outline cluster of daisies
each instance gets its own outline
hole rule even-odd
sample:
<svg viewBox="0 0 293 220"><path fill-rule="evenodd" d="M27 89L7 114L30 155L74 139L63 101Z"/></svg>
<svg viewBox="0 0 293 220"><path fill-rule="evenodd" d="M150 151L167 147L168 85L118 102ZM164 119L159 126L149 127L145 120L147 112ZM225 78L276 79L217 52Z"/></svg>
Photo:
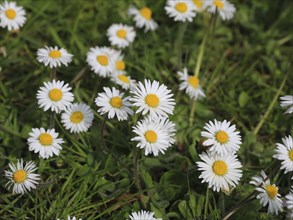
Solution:
<svg viewBox="0 0 293 220"><path fill-rule="evenodd" d="M122 50L134 42L136 35L134 27L123 24L112 24L107 31L107 36L112 47L100 46L91 47L87 54L86 60L91 70L100 77L108 78L121 88L109 87L104 87L102 92L99 92L94 100L98 113L106 118L121 121L127 120L135 114L139 115L140 120L136 122L132 129L134 136L131 140L136 143L136 147L144 149L145 156L151 154L155 156L162 154L175 143L175 136L176 130L175 125L169 118L173 113L175 106L174 94L164 84L146 79L142 82L137 82L126 73L126 64ZM201 161L197 162L198 168L201 172L199 178L215 191L231 192L237 185L242 175L242 166L237 157L237 153L242 143L240 134L236 127L226 120L222 121L213 120L206 123L201 134L206 151L199 155ZM71 133L87 132L94 122L94 110L87 104L74 102L74 96L69 84L61 80L56 80L53 74L52 81L44 82L35 95L39 106L44 111L50 111L59 118L63 127ZM192 21L198 12L205 10L214 14L218 12L223 21L233 18L236 8L226 0L167 0L165 9L168 15L176 21ZM27 141L29 150L38 154L40 158L47 159L54 156L59 156L65 142L54 128L41 128L32 128ZM5 171L5 177L9 180L7 184L8 188L12 188L13 193L23 194L30 190L35 189L41 179L39 174L35 173L37 169L36 165L33 161L24 162L21 158L16 164L8 163L10 170ZM289 217L293 219L293 187L285 199L284 205L276 184L271 184L263 170L260 177L253 177L251 184L256 185L257 197L264 206L268 205L268 212L277 214L285 204L288 209ZM62 65L68 66L72 61L73 55L63 48L45 46L37 51L37 61L52 69L52 73L56 72L56 68ZM24 9L13 2L5 2L0 5L0 26L12 30L18 30L26 21ZM185 90L192 100L196 100L206 97L197 75L188 75L188 71L185 67L182 72L177 72L180 82L179 90ZM132 17L137 28L144 28L144 32L157 30L158 25L152 17L152 11L149 7L137 8L131 5L128 10L128 15ZM286 173L293 171L293 149L292 136L283 138L283 144L278 144L274 157L282 162L281 168ZM156 220L153 212L143 211L134 212L128 217L132 220ZM281 106L287 108L286 113L293 113L293 96L283 96L281 100Z"/></svg>

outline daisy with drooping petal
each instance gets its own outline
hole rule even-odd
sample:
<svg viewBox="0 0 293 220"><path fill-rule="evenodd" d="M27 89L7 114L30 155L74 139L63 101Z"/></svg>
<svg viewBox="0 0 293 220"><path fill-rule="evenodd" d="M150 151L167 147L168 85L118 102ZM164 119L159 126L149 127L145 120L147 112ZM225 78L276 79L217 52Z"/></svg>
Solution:
<svg viewBox="0 0 293 220"><path fill-rule="evenodd" d="M212 1L207 1L208 5L208 9L207 10L213 14L214 14L218 11L220 16L222 20L228 20L232 19L236 10L235 6L228 1L226 0L210 0Z"/></svg>
<svg viewBox="0 0 293 220"><path fill-rule="evenodd" d="M177 74L179 75L179 79L183 82L180 85L180 90L184 90L185 89L187 94L193 99L196 100L205 97L205 95L199 83L199 79L195 76L189 76L187 72L187 68L185 68L184 67L183 72L178 71Z"/></svg>
<svg viewBox="0 0 293 220"><path fill-rule="evenodd" d="M71 133L76 133L83 132L87 131L92 124L93 118L94 120L94 115L92 109L87 105L83 103L74 103L69 106L61 116L61 120L65 129L70 130Z"/></svg>
<svg viewBox="0 0 293 220"><path fill-rule="evenodd" d="M189 0L168 0L167 2L167 6L165 6L165 9L169 17L174 17L174 21L192 22L193 17L197 16L196 15L195 11L195 7L191 1Z"/></svg>
<svg viewBox="0 0 293 220"><path fill-rule="evenodd" d="M207 5L208 2L205 0L192 0L193 5L194 3L195 9L195 10L200 12L206 9Z"/></svg>
<svg viewBox="0 0 293 220"><path fill-rule="evenodd" d="M152 212L142 210L138 212L132 212L130 216L129 215L130 220L159 220L161 219L157 219L154 217L154 213Z"/></svg>
<svg viewBox="0 0 293 220"><path fill-rule="evenodd" d="M53 156L54 154L58 156L60 153L61 148L62 150L61 144L64 143L63 139L61 138L57 138L59 134L59 133L55 132L55 129L48 129L47 131L43 128L33 128L31 133L29 133L28 143L30 151L34 151L35 153L39 153L39 157L46 159Z"/></svg>
<svg viewBox="0 0 293 220"><path fill-rule="evenodd" d="M66 85L64 81L57 81L53 80L52 82L44 82L44 86L40 87L40 88L37 93L37 98L39 107L46 111L49 109L54 112L58 113L63 110L64 110L70 105L74 98L74 95L70 92L71 88L67 82Z"/></svg>
<svg viewBox="0 0 293 220"><path fill-rule="evenodd" d="M138 136L136 136L130 140L134 141L138 141L137 147L141 148L141 149L145 148L145 155L152 154L156 157L160 151L163 155L165 150L171 146L175 141L174 137L176 131L174 123L167 118L162 118L153 120L150 116L147 118L138 122L136 126L133 127L133 132Z"/></svg>
<svg viewBox="0 0 293 220"><path fill-rule="evenodd" d="M280 97L280 106L284 109L286 109L285 113L286 115L286 113L289 114L293 112L293 96L289 95L284 96Z"/></svg>
<svg viewBox="0 0 293 220"><path fill-rule="evenodd" d="M257 186L255 190L259 193L256 198L260 200L260 204L264 206L269 205L268 208L268 213L274 214L274 213L278 215L278 211L282 210L283 204L282 200L280 199L281 195L278 192L279 188L274 184L271 184L270 181L264 171L261 171L261 175L259 176L253 177L251 181L249 183L254 185Z"/></svg>
<svg viewBox="0 0 293 220"><path fill-rule="evenodd" d="M107 87L102 88L106 91L102 93L98 93L98 95L95 100L96 106L101 107L98 111L101 115L109 113L108 114L108 118L110 119L115 117L116 114L118 121L124 120L127 120L128 116L133 114L133 111L129 108L133 105L128 101L129 97L127 97L123 98L124 94L125 93L120 93L120 91L115 89L114 86L111 91L111 89Z"/></svg>
<svg viewBox="0 0 293 220"><path fill-rule="evenodd" d="M209 150L210 152L214 152L221 155L225 155L227 154L234 153L239 150L241 142L241 136L240 136L238 131L236 131L236 126L225 120L222 122L215 120L214 119L214 124L211 120L210 122L205 124L204 128L206 131L201 132L201 136L207 139L203 142L204 147L205 146L210 146Z"/></svg>
<svg viewBox="0 0 293 220"><path fill-rule="evenodd" d="M141 8L140 10L133 6L130 6L128 10L128 14L133 16L135 23L136 27L141 28L145 27L145 32L149 31L149 30L153 31L157 29L158 28L158 24L152 19L152 12L150 8L146 7Z"/></svg>
<svg viewBox="0 0 293 220"><path fill-rule="evenodd" d="M238 160L236 155L232 154L222 155L214 154L216 153L206 152L208 153L203 153L199 155L202 161L196 162L198 166L198 170L203 171L199 177L199 178L203 179L202 182L207 182L209 188L213 188L213 190L219 192L220 190L225 191L230 191L231 188L236 186L242 176L242 169L241 171L242 165Z"/></svg>
<svg viewBox="0 0 293 220"><path fill-rule="evenodd" d="M26 14L24 9L20 6L17 6L15 2L11 2L5 1L5 2L0 4L0 27L6 28L7 27L9 31L13 30L17 30L24 25L24 24L26 20L25 14Z"/></svg>
<svg viewBox="0 0 293 220"><path fill-rule="evenodd" d="M38 182L40 179L40 175L33 172L37 170L35 163L31 161L27 162L26 163L24 167L23 161L21 158L21 161L17 160L17 164L10 163L8 164L10 169L9 171L5 170L5 177L10 180L9 181L6 185L8 185L8 190L13 184L13 190L12 188L13 193L19 194L23 194L36 188L36 185L40 184Z"/></svg>
<svg viewBox="0 0 293 220"><path fill-rule="evenodd" d="M87 62L91 68L92 71L98 75L102 77L104 77L108 76L113 72L114 68L114 62L112 58L112 52L114 51L107 47L101 47L95 46L97 47L92 47L87 54Z"/></svg>
<svg viewBox="0 0 293 220"><path fill-rule="evenodd" d="M159 86L159 82L155 81L151 82L150 80L145 80L145 82L143 85L140 81L138 84L131 93L133 94L133 98L129 99L133 102L133 105L138 107L138 110L135 112L138 113L142 112L143 115L149 113L151 117L168 117L168 114L173 114L174 107L175 105L175 101L171 92L164 84L160 85Z"/></svg>
<svg viewBox="0 0 293 220"><path fill-rule="evenodd" d="M68 53L65 49L61 48L60 50L56 45L55 47L51 47L45 46L45 48L38 49L37 54L37 60L41 63L42 63L46 66L50 65L50 68L55 68L62 65L63 63L65 66L69 66L68 65L72 60L73 55Z"/></svg>
<svg viewBox="0 0 293 220"><path fill-rule="evenodd" d="M123 87L121 88L128 90L128 89L133 90L136 85L136 81L132 79L128 76L127 76L125 72L120 72L122 73L113 74L111 78L112 81L117 84L121 86Z"/></svg>
<svg viewBox="0 0 293 220"><path fill-rule="evenodd" d="M133 27L127 25L121 24L112 24L107 31L107 35L109 38L110 43L111 41L111 45L116 46L119 48L124 48L128 46L134 41L136 34L136 33Z"/></svg>
<svg viewBox="0 0 293 220"><path fill-rule="evenodd" d="M287 218L292 220L293 218L293 187L291 187L290 193L285 196L285 206L287 207L288 211Z"/></svg>
<svg viewBox="0 0 293 220"><path fill-rule="evenodd" d="M293 140L291 136L289 134L289 136L282 139L283 144L277 143L277 148L275 151L276 154L273 155L274 158L278 158L277 159L282 161L281 164L282 164L281 169L284 169L284 173L291 172L293 171Z"/></svg>

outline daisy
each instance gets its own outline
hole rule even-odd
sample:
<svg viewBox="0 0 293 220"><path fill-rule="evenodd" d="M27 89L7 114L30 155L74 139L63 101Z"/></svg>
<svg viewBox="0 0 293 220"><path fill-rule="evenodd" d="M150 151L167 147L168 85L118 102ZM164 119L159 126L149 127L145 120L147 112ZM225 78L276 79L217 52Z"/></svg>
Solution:
<svg viewBox="0 0 293 220"><path fill-rule="evenodd" d="M24 9L20 6L17 6L15 2L11 2L5 1L4 3L0 4L0 27L6 28L7 27L9 31L13 30L17 30L24 25L24 24L26 20L25 14L26 14Z"/></svg>
<svg viewBox="0 0 293 220"><path fill-rule="evenodd" d="M145 155L152 154L156 157L160 151L163 155L165 150L171 146L175 141L174 137L176 131L174 123L167 118L162 118L154 120L149 117L139 122L133 127L133 131L137 136L131 139L131 141L138 141L137 147L141 148L141 149L145 148Z"/></svg>
<svg viewBox="0 0 293 220"><path fill-rule="evenodd" d="M293 141L291 136L289 134L289 136L282 139L283 144L277 143L277 148L275 151L276 154L272 156L275 158L282 161L282 164L281 169L284 169L284 173L291 172L293 171Z"/></svg>
<svg viewBox="0 0 293 220"><path fill-rule="evenodd" d="M116 46L119 48L124 48L134 41L136 34L136 33L133 27L121 24L112 24L107 31L107 35L109 38L110 43L111 41L111 45Z"/></svg>
<svg viewBox="0 0 293 220"><path fill-rule="evenodd" d="M9 181L6 185L8 185L8 190L13 184L13 190L12 188L13 193L19 194L23 194L36 188L36 184L37 186L40 179L40 175L38 174L32 173L38 169L33 161L26 162L25 166L24 166L22 158L21 161L17 160L17 164L10 163L8 164L10 169L10 170L6 171L5 169L5 177L10 180Z"/></svg>
<svg viewBox="0 0 293 220"><path fill-rule="evenodd" d="M83 220L81 218L77 219L74 215L72 218L68 215L68 216L67 220Z"/></svg>
<svg viewBox="0 0 293 220"><path fill-rule="evenodd" d="M102 93L98 93L98 95L95 100L96 106L101 107L98 111L101 115L108 113L108 118L110 119L115 117L115 114L120 122L122 120L127 120L128 116L133 114L133 111L128 107L132 106L130 102L128 101L129 97L127 97L123 98L124 94L125 93L120 93L120 91L115 89L114 86L111 91L111 89L107 87L102 88L106 91Z"/></svg>
<svg viewBox="0 0 293 220"><path fill-rule="evenodd" d="M196 100L205 97L205 95L199 83L199 79L195 76L189 76L187 72L187 68L185 68L184 67L183 72L178 71L177 74L179 75L179 79L183 82L180 85L180 90L184 90L185 89L187 94L193 99Z"/></svg>
<svg viewBox="0 0 293 220"><path fill-rule="evenodd" d="M277 214L278 216L278 212L282 209L283 203L281 199L280 200L281 195L278 192L279 188L274 184L271 184L270 181L264 172L265 171L261 171L261 176L253 177L252 179L249 183L254 185L258 187L256 187L256 191L259 193L256 198L260 200L260 204L264 206L268 205L269 203L268 209L268 213Z"/></svg>
<svg viewBox="0 0 293 220"><path fill-rule="evenodd" d="M288 214L287 215L288 219L293 219L293 187L291 187L290 193L285 196L285 204L288 210Z"/></svg>
<svg viewBox="0 0 293 220"><path fill-rule="evenodd" d="M220 190L225 191L230 191L230 187L236 187L239 181L242 176L242 169L241 171L242 165L238 160L236 155L232 154L222 155L214 154L216 153L206 152L208 153L203 153L199 155L202 161L196 162L199 168L198 169L202 172L199 178L203 178L202 183L207 182L209 188L213 188L213 190L219 192Z"/></svg>
<svg viewBox="0 0 293 220"><path fill-rule="evenodd" d="M154 213L152 212L142 210L138 212L132 212L130 216L129 215L130 220L159 220L161 219L157 219L154 217Z"/></svg>
<svg viewBox="0 0 293 220"><path fill-rule="evenodd" d="M145 32L149 31L149 30L153 31L157 29L158 28L158 24L152 19L152 12L150 8L146 7L142 8L139 10L133 6L130 6L128 10L128 14L133 16L135 23L136 27L140 28L145 27Z"/></svg>
<svg viewBox="0 0 293 220"><path fill-rule="evenodd" d="M48 129L47 131L43 128L33 128L31 133L29 133L28 143L30 151L34 151L35 153L39 153L39 157L46 159L53 156L53 154L54 154L58 156L59 155L62 148L60 144L64 143L63 139L59 138L57 138L59 134L54 130L56 129Z"/></svg>
<svg viewBox="0 0 293 220"><path fill-rule="evenodd" d="M142 112L143 116L149 112L151 117L168 117L168 114L173 114L174 107L175 105L175 101L173 97L172 99L173 94L167 88L164 84L160 85L159 86L159 82L155 81L151 82L150 80L145 80L145 82L143 85L140 81L138 84L131 93L133 94L133 98L129 99L134 103L133 105L138 107L138 110L135 112L138 113Z"/></svg>
<svg viewBox="0 0 293 220"><path fill-rule="evenodd" d="M114 65L113 66L113 74L121 73L125 71L126 65L125 61L124 60L124 56L120 50L119 51L117 50L111 49L111 57L113 61Z"/></svg>
<svg viewBox="0 0 293 220"><path fill-rule="evenodd" d="M194 3L195 9L195 10L200 12L206 9L207 5L207 1L205 0L192 0L193 5Z"/></svg>
<svg viewBox="0 0 293 220"><path fill-rule="evenodd" d="M214 119L214 124L211 120L210 122L205 124L204 129L207 131L202 131L201 134L202 137L206 138L206 139L203 143L204 146L210 146L209 150L210 152L214 152L221 155L225 155L227 154L234 153L239 150L241 142L241 137L236 129L235 125L230 126L230 122L229 122L225 120L222 122L215 120Z"/></svg>
<svg viewBox="0 0 293 220"><path fill-rule="evenodd" d="M136 85L136 81L132 79L128 76L127 76L125 72L120 72L122 73L119 73L112 75L111 80L115 83L121 86L123 87L121 88L128 90L128 89L133 90Z"/></svg>
<svg viewBox="0 0 293 220"><path fill-rule="evenodd" d="M65 128L65 129L70 130L71 133L75 133L84 132L88 130L88 129L92 124L93 118L94 120L94 116L93 112L89 106L83 103L74 103L69 106L61 116L61 120Z"/></svg>
<svg viewBox="0 0 293 220"><path fill-rule="evenodd" d="M285 111L285 115L287 113L289 114L293 112L293 96L289 95L284 96L280 97L280 106L285 109L288 109Z"/></svg>
<svg viewBox="0 0 293 220"><path fill-rule="evenodd" d="M63 110L64 110L70 105L74 98L74 95L70 92L71 88L68 84L63 81L57 81L53 80L52 82L44 82L44 86L40 87L40 88L37 93L37 98L39 107L46 111L49 109L54 112L58 113Z"/></svg>
<svg viewBox="0 0 293 220"><path fill-rule="evenodd" d="M208 9L207 9L210 13L214 14L218 11L222 20L228 20L232 19L236 10L235 6L228 1L226 0L210 0L212 1L207 1L208 5Z"/></svg>
<svg viewBox="0 0 293 220"><path fill-rule="evenodd" d="M56 45L55 47L51 47L45 46L45 48L38 49L37 54L37 60L41 63L42 63L46 66L50 65L50 68L55 68L62 65L63 63L65 66L69 66L68 65L72 60L73 55L68 53L65 49L61 48L60 50Z"/></svg>
<svg viewBox="0 0 293 220"><path fill-rule="evenodd" d="M174 21L192 22L193 17L197 16L196 15L195 11L194 13L195 7L191 1L187 0L169 0L167 1L167 5L165 8L166 11L169 16L170 17L174 17Z"/></svg>
<svg viewBox="0 0 293 220"><path fill-rule="evenodd" d="M114 62L112 58L112 52L113 52L110 48L106 47L101 47L95 46L97 47L92 47L87 54L87 62L91 68L92 71L98 75L102 77L104 77L108 76L113 72L114 68Z"/></svg>

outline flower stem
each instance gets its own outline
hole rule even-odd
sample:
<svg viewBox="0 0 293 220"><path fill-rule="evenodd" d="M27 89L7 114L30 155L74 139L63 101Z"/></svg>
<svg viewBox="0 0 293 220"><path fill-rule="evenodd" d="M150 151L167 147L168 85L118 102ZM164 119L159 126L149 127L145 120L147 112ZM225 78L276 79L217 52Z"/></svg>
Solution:
<svg viewBox="0 0 293 220"><path fill-rule="evenodd" d="M209 198L209 188L207 187L206 195L205 200L205 204L204 215L204 219L207 219L208 206L209 202L208 204Z"/></svg>

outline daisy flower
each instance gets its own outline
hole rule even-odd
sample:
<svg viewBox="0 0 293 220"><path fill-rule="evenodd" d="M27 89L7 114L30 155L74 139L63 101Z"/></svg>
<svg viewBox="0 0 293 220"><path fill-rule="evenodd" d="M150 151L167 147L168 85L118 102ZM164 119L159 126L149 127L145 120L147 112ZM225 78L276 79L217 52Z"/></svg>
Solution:
<svg viewBox="0 0 293 220"><path fill-rule="evenodd" d="M114 69L114 65L115 65L112 58L112 53L113 51L107 47L101 47L95 46L97 47L92 47L87 54L87 62L93 72L102 77L104 77L108 76L112 73Z"/></svg>
<svg viewBox="0 0 293 220"><path fill-rule="evenodd" d="M222 20L228 20L232 19L236 10L235 6L228 1L226 0L210 0L212 1L207 1L208 5L208 9L207 9L210 13L214 14L218 11Z"/></svg>
<svg viewBox="0 0 293 220"><path fill-rule="evenodd" d="M252 178L252 179L249 183L254 185L257 186L255 190L259 193L258 194L256 198L260 200L260 204L264 206L269 205L268 208L268 213L274 214L274 213L278 215L278 211L282 210L283 204L282 200L280 199L281 195L278 192L279 188L274 184L271 184L270 181L264 172L265 171L261 171L261 176L257 176Z"/></svg>
<svg viewBox="0 0 293 220"><path fill-rule="evenodd" d="M138 141L137 147L141 148L141 149L145 148L145 155L152 154L156 157L160 151L163 155L165 150L171 146L175 141L174 137L176 131L174 123L167 118L162 118L153 120L150 116L147 118L138 122L136 126L133 127L133 131L137 136L131 139L131 141Z"/></svg>
<svg viewBox="0 0 293 220"><path fill-rule="evenodd" d="M203 142L204 147L205 146L211 146L209 149L210 152L214 152L221 155L225 155L227 154L234 153L239 150L241 142L241 137L236 129L235 125L230 126L230 122L229 122L225 120L222 122L215 120L214 119L214 124L211 120L210 122L205 124L204 128L206 131L201 132L201 136L207 139Z"/></svg>
<svg viewBox="0 0 293 220"><path fill-rule="evenodd" d="M285 204L288 210L287 218L289 219L293 219L293 187L291 187L290 193L285 196Z"/></svg>
<svg viewBox="0 0 293 220"><path fill-rule="evenodd" d="M61 48L60 50L56 45L55 47L51 47L45 46L45 48L42 48L38 49L37 54L37 60L41 63L42 63L46 66L50 65L50 68L55 68L61 66L63 63L65 66L69 66L68 65L72 60L73 55L68 53L65 49Z"/></svg>
<svg viewBox="0 0 293 220"><path fill-rule="evenodd" d="M276 154L273 155L274 158L278 158L277 159L282 161L281 164L282 164L281 169L284 169L284 173L291 172L293 171L293 141L291 136L289 134L289 136L282 139L283 144L277 143L277 148L275 151Z"/></svg>
<svg viewBox="0 0 293 220"><path fill-rule="evenodd" d="M21 159L22 160L17 160L17 164L10 163L8 164L10 169L9 171L5 170L5 177L10 180L9 181L6 185L8 185L8 190L13 184L13 190L12 188L13 193L19 194L23 194L36 188L36 184L37 186L40 179L40 175L33 172L37 170L35 163L31 161L27 162L26 163L24 167L23 160Z"/></svg>
<svg viewBox="0 0 293 220"><path fill-rule="evenodd" d="M30 151L34 151L35 153L39 153L39 157L46 159L53 156L53 154L57 155L57 157L60 153L61 148L62 150L61 144L64 143L63 139L61 138L57 138L59 134L59 133L55 132L55 129L48 129L47 131L43 128L33 128L31 133L29 133L28 143Z"/></svg>
<svg viewBox="0 0 293 220"><path fill-rule="evenodd" d="M174 21L192 22L193 17L197 16L196 15L195 11L194 13L195 7L191 1L187 0L168 0L167 2L167 6L165 6L165 9L169 17L174 17Z"/></svg>
<svg viewBox="0 0 293 220"><path fill-rule="evenodd" d="M92 122L94 118L94 116L93 112L89 106L83 103L74 103L69 106L61 116L61 120L65 128L65 129L70 130L71 133L76 133L83 132L87 131L90 126L92 125Z"/></svg>
<svg viewBox="0 0 293 220"><path fill-rule="evenodd" d="M192 0L193 5L194 3L195 9L195 10L200 12L201 11L205 10L207 6L207 1L205 0Z"/></svg>
<svg viewBox="0 0 293 220"><path fill-rule="evenodd" d="M289 114L293 112L293 96L289 95L284 96L280 97L280 106L285 109L288 109L285 111L285 115L287 113Z"/></svg>
<svg viewBox="0 0 293 220"><path fill-rule="evenodd" d="M180 90L186 90L186 92L191 98L195 100L205 97L205 95L199 83L199 79L195 76L189 76L187 72L187 68L185 68L184 67L183 72L178 71L177 74L179 75L179 79L183 82L181 83L180 84Z"/></svg>
<svg viewBox="0 0 293 220"><path fill-rule="evenodd" d="M40 87L37 93L37 98L39 107L46 111L50 108L52 112L60 113L60 111L64 110L70 105L74 98L74 95L70 92L71 88L68 84L63 81L57 81L53 80L52 82L44 82L44 86Z"/></svg>
<svg viewBox="0 0 293 220"><path fill-rule="evenodd" d="M81 218L77 219L74 215L72 218L68 215L68 216L67 220L83 220Z"/></svg>
<svg viewBox="0 0 293 220"><path fill-rule="evenodd" d="M109 38L110 43L111 41L111 45L116 46L119 48L124 48L134 41L136 34L136 33L133 27L127 25L121 24L112 24L107 31L107 35Z"/></svg>
<svg viewBox="0 0 293 220"><path fill-rule="evenodd" d="M124 56L120 50L119 51L117 50L111 49L111 57L113 61L114 65L113 66L113 74L115 74L120 73L125 71L126 65L125 61L124 60Z"/></svg>
<svg viewBox="0 0 293 220"><path fill-rule="evenodd" d="M17 30L24 25L24 24L26 20L25 14L26 14L24 9L20 6L17 6L15 2L11 2L5 1L4 3L0 4L0 27L6 28L7 27L9 31L13 30Z"/></svg>
<svg viewBox="0 0 293 220"><path fill-rule="evenodd" d="M159 82L155 81L151 82L150 80L145 80L145 82L143 85L140 81L138 84L131 93L133 94L133 98L129 99L134 103L133 105L138 107L138 110L135 112L138 113L142 112L143 116L149 112L151 117L168 117L168 114L173 114L174 107L175 105L175 101L173 97L172 99L173 94L167 88L164 84L160 85L159 86Z"/></svg>
<svg viewBox="0 0 293 220"><path fill-rule="evenodd" d="M149 31L149 30L153 31L157 29L158 28L158 24L152 19L152 12L150 8L146 7L140 8L142 9L137 9L136 7L132 6L130 6L128 10L128 14L133 16L135 23L136 27L141 28L145 27L145 32Z"/></svg>
<svg viewBox="0 0 293 220"><path fill-rule="evenodd" d="M130 102L128 101L129 97L127 97L123 98L124 94L125 93L119 93L121 92L113 87L112 90L107 87L102 88L106 91L102 93L98 93L98 95L95 100L96 106L101 107L98 111L101 115L108 113L108 118L110 119L115 117L115 114L120 122L122 120L127 120L128 116L133 114L133 111L128 107L132 106Z"/></svg>
<svg viewBox="0 0 293 220"><path fill-rule="evenodd" d="M232 154L222 155L214 154L216 153L206 152L208 153L203 153L199 155L199 156L202 161L196 162L199 168L198 169L202 172L199 178L203 179L202 182L207 182L209 188L213 188L213 190L219 192L220 190L225 191L230 191L231 188L236 186L242 176L242 169L241 171L242 165L238 160L236 155Z"/></svg>
<svg viewBox="0 0 293 220"><path fill-rule="evenodd" d="M128 90L128 89L132 90L136 85L136 81L132 79L128 76L127 76L125 72L120 72L122 73L117 73L112 75L111 80L115 83L119 85L124 89Z"/></svg>
<svg viewBox="0 0 293 220"><path fill-rule="evenodd" d="M161 219L157 219L154 217L154 213L152 212L142 210L138 212L132 212L130 216L129 215L130 220L159 220Z"/></svg>

